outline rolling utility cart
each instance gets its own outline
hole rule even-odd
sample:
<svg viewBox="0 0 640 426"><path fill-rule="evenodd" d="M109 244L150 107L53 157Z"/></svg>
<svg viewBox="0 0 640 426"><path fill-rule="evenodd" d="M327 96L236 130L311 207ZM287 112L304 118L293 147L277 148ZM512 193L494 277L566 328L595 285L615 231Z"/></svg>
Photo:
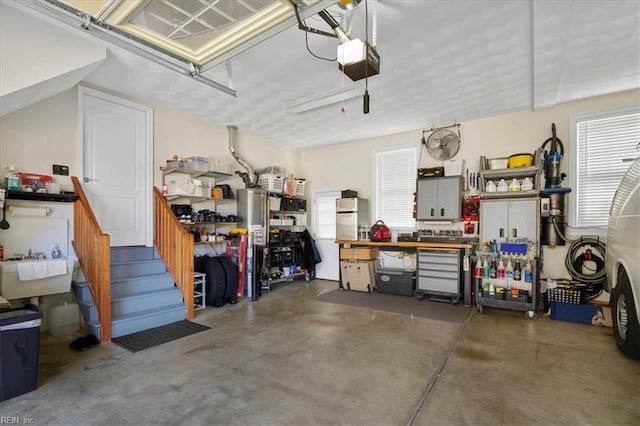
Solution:
<svg viewBox="0 0 640 426"><path fill-rule="evenodd" d="M475 289L475 299L478 312L482 314L484 306L515 310L520 311L524 311L527 319L532 320L537 319L537 312L539 288L538 282L537 263L535 258L532 263L532 281L529 283L524 281L506 280L501 280L489 278L474 277ZM493 292L484 290L483 285L488 282L493 285Z"/></svg>

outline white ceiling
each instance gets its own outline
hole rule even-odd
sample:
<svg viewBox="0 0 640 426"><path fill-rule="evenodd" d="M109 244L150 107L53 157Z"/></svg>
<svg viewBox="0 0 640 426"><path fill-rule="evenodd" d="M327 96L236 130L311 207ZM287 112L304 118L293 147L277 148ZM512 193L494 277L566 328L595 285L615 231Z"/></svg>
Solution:
<svg viewBox="0 0 640 426"><path fill-rule="evenodd" d="M177 109L221 125L233 124L246 132L293 150L298 150L423 129L518 111L548 108L560 103L640 87L640 1L595 0L519 1L419 1L389 0L369 0L370 32L372 9L377 8L377 49L381 59L381 72L368 81L372 112L363 115L361 98L344 102L346 112L342 113L338 104L300 114L288 113L285 106L309 97L352 85L352 81L337 69L337 63L314 58L306 50L304 32L294 26L232 58L230 81L225 63L207 71L204 76L237 90L236 98L117 47L108 45L107 59L83 81L151 103ZM337 39L308 34L309 46L316 55L336 57ZM364 39L364 5L363 1L353 13L352 36ZM328 26L316 16L305 21L309 26L329 31ZM36 26L43 24L31 16L24 15L25 25ZM357 83L364 87L364 79Z"/></svg>

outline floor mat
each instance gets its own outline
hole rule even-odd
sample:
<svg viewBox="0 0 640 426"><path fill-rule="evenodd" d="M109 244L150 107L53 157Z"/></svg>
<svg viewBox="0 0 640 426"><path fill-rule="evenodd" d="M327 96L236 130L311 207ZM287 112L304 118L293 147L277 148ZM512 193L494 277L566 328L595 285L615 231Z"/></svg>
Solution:
<svg viewBox="0 0 640 426"><path fill-rule="evenodd" d="M187 320L180 321L146 330L128 335L112 338L112 342L132 352L136 352L153 347L210 329L210 327L192 322Z"/></svg>
<svg viewBox="0 0 640 426"><path fill-rule="evenodd" d="M381 311L410 315L452 322L462 323L469 315L473 308L472 306L467 307L462 304L454 305L450 303L439 302L424 300L420 301L413 297L373 292L369 293L337 289L318 295L312 299L325 302L361 307Z"/></svg>

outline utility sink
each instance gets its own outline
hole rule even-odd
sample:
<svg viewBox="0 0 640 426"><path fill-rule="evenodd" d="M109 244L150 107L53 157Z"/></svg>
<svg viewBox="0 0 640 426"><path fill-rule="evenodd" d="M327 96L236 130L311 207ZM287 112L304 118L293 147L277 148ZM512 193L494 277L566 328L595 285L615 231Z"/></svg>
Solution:
<svg viewBox="0 0 640 426"><path fill-rule="evenodd" d="M74 263L73 259L67 258L65 259L46 259L36 260L30 259L0 262L0 295L8 300L36 297L46 295L70 292Z"/></svg>

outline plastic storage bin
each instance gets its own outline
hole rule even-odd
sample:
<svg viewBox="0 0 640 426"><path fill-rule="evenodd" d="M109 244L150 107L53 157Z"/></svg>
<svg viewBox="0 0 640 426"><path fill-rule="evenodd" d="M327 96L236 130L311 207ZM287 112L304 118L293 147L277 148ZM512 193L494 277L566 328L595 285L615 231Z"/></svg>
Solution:
<svg viewBox="0 0 640 426"><path fill-rule="evenodd" d="M209 159L204 157L193 156L191 157L187 157L184 159L186 163L187 168L191 170L205 172L209 172Z"/></svg>
<svg viewBox="0 0 640 426"><path fill-rule="evenodd" d="M305 179L295 178L294 181L293 195L299 197L303 197L305 193L306 180Z"/></svg>
<svg viewBox="0 0 640 426"><path fill-rule="evenodd" d="M79 309L78 304L64 301L53 306L50 311L49 326L49 333L53 336L63 336L73 334L77 332L79 328Z"/></svg>
<svg viewBox="0 0 640 426"><path fill-rule="evenodd" d="M40 337L40 329L42 314L39 308L34 305L27 305L27 307L0 312L0 402L26 393L36 389L37 384Z"/></svg>
<svg viewBox="0 0 640 426"><path fill-rule="evenodd" d="M258 184L263 188L270 192L275 193L282 193L284 189L284 177L279 175L269 174L261 174L259 178Z"/></svg>
<svg viewBox="0 0 640 426"><path fill-rule="evenodd" d="M416 275L414 270L409 270L389 268L385 268L377 270L376 281L377 292L384 293L413 297L416 286Z"/></svg>

